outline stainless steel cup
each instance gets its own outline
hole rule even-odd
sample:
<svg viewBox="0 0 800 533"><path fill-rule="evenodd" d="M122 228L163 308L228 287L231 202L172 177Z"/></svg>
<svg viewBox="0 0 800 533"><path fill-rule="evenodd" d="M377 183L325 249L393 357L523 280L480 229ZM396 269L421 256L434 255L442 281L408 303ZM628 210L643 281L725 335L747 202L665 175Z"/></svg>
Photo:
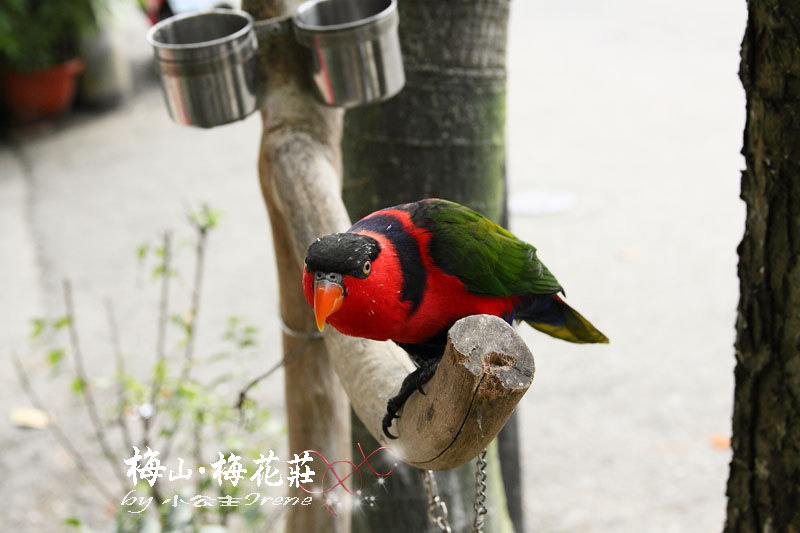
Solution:
<svg viewBox="0 0 800 533"><path fill-rule="evenodd" d="M149 30L147 38L154 50L156 67L160 75L164 94L171 117L177 123L208 128L242 119L255 110L257 102L256 75L256 53L258 45L251 16L246 11L215 9L207 11L173 16L159 23Z"/></svg>
<svg viewBox="0 0 800 533"><path fill-rule="evenodd" d="M311 50L311 72L318 95L327 104L334 106L351 107L387 99L399 92L405 83L404 71L398 35L398 17L396 0L310 0L300 5L293 17L296 39Z"/></svg>

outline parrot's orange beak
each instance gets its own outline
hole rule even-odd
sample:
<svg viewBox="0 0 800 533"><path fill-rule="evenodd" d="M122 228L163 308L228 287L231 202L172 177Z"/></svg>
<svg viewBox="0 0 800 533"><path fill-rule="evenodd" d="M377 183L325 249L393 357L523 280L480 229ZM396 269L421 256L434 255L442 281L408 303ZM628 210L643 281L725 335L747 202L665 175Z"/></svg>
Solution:
<svg viewBox="0 0 800 533"><path fill-rule="evenodd" d="M321 332L324 328L326 319L340 308L344 298L343 286L326 280L321 280L314 283L314 309L317 327Z"/></svg>

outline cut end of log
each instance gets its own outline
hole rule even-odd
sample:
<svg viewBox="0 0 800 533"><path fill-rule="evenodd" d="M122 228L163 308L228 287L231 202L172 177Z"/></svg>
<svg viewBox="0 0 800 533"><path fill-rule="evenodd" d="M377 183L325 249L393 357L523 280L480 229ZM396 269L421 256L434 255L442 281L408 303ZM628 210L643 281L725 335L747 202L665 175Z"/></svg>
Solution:
<svg viewBox="0 0 800 533"><path fill-rule="evenodd" d="M453 468L470 461L495 438L532 382L534 373L534 360L530 351L511 326L497 316L475 315L459 320L450 330L446 350L434 376L425 387L425 395L415 393L409 398L393 428L399 435L398 441L386 442L408 463L425 469L438 470Z"/></svg>
<svg viewBox="0 0 800 533"><path fill-rule="evenodd" d="M490 315L474 315L460 320L453 325L448 334L448 349L461 358L461 363L476 372L482 371L501 380L504 387L511 388L528 387L533 379L534 367L533 357L524 341L508 323L498 317Z"/></svg>

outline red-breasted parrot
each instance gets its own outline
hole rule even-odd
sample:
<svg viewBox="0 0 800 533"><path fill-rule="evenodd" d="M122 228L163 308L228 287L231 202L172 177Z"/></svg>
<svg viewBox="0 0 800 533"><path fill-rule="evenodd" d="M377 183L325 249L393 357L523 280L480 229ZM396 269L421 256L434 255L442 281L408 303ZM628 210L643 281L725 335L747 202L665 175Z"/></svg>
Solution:
<svg viewBox="0 0 800 533"><path fill-rule="evenodd" d="M344 334L378 340L393 340L410 354L418 368L404 380L398 395L389 401L383 423L384 434L393 439L388 429L406 399L432 377L444 350L449 329L458 319L475 314L497 315L508 321L523 320L533 327L552 336L576 343L608 343L608 338L558 296L563 287L538 258L535 247L522 241L486 217L465 206L442 199L427 199L376 211L355 223L347 232L327 235L316 240L308 247L303 275L304 296L313 308L320 331L327 322Z"/></svg>

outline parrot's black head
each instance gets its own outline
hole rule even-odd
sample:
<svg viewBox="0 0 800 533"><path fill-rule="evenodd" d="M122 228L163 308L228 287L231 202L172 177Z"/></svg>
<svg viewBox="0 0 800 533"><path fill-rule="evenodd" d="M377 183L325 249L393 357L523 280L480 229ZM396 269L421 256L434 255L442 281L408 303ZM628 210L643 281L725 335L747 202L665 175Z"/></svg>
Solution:
<svg viewBox="0 0 800 533"><path fill-rule="evenodd" d="M303 280L307 300L314 308L317 325L321 332L328 317L341 307L347 294L347 277L354 277L364 281L372 271L371 263L380 255L380 245L374 238L360 234L347 232L327 235L314 241L307 250ZM350 283L357 281L351 278Z"/></svg>
<svg viewBox="0 0 800 533"><path fill-rule="evenodd" d="M368 264L376 259L380 252L380 245L374 238L365 235L354 233L336 233L321 237L312 243L308 248L305 262L308 270L317 273L337 273L343 275L348 275L360 278L366 278L369 274Z"/></svg>

